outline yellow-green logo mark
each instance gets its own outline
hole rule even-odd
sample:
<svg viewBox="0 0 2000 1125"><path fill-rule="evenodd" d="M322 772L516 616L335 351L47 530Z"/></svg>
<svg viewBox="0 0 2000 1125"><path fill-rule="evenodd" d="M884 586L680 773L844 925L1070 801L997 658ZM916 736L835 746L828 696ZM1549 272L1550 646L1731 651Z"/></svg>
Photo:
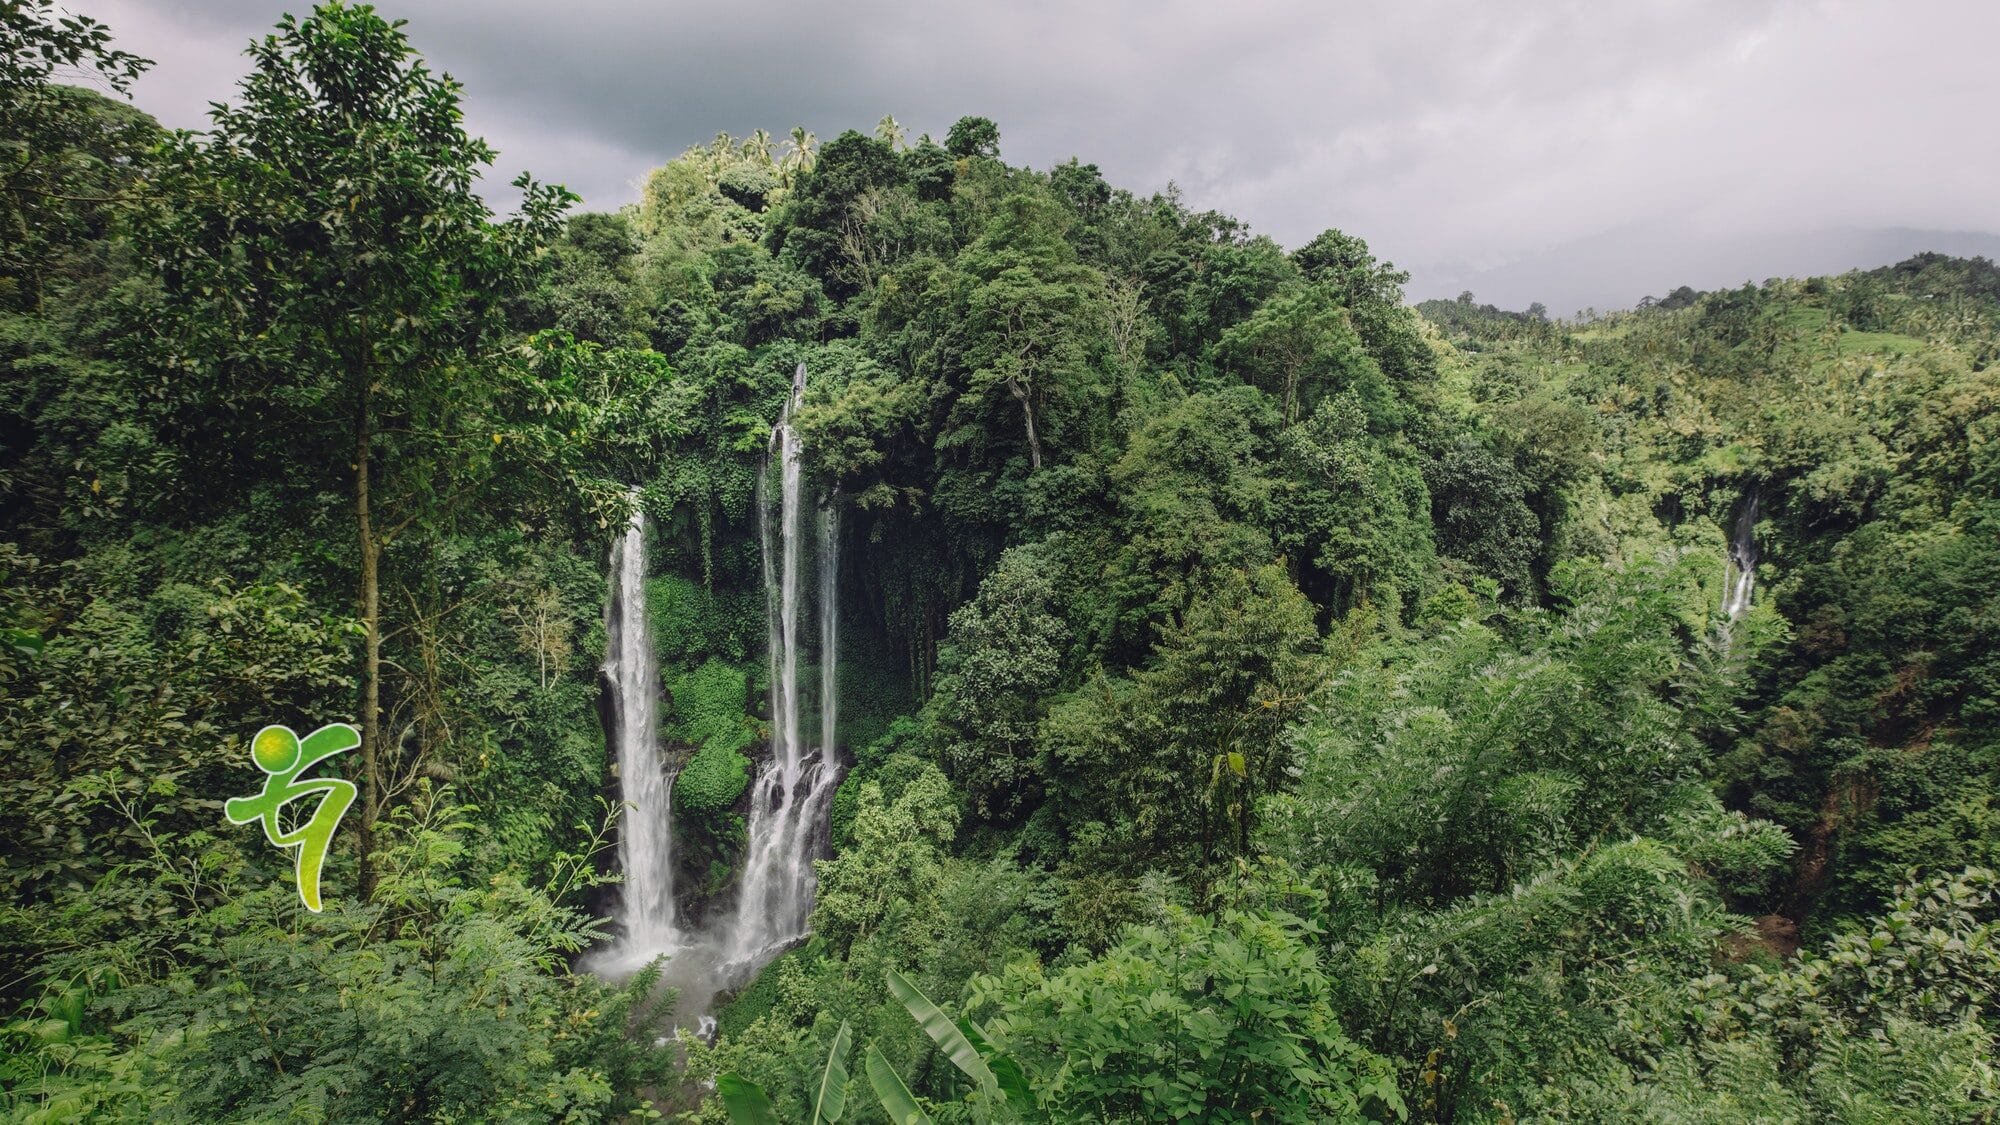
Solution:
<svg viewBox="0 0 2000 1125"><path fill-rule="evenodd" d="M281 848L296 847L296 883L305 906L313 912L321 912L320 876L330 843L339 821L357 796L354 783L338 778L312 778L301 781L299 776L321 761L360 745L360 736L352 725L337 723L324 726L302 739L290 728L280 725L266 726L251 740L251 758L268 775L263 791L253 797L229 799L224 806L228 821L239 825L261 820L269 842ZM278 814L286 804L317 793L326 794L305 823L289 832L282 831Z"/></svg>

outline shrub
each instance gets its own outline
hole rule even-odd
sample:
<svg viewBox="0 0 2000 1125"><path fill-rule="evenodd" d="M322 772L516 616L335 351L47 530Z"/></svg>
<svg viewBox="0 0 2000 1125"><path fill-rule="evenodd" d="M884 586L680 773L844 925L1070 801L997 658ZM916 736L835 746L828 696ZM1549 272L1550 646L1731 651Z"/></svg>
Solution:
<svg viewBox="0 0 2000 1125"><path fill-rule="evenodd" d="M676 777L673 790L674 802L680 811L695 814L713 813L729 808L748 785L748 759L736 749L721 743L711 743L702 747Z"/></svg>

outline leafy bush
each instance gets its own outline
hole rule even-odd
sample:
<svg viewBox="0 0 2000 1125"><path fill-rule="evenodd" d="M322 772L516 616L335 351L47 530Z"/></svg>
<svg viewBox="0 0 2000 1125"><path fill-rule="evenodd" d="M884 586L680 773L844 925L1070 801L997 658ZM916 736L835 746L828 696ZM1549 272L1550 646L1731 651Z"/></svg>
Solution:
<svg viewBox="0 0 2000 1125"><path fill-rule="evenodd" d="M741 660L743 647L717 597L701 585L676 573L652 575L645 582L646 610L650 633L660 667L687 666L705 658L718 655Z"/></svg>
<svg viewBox="0 0 2000 1125"><path fill-rule="evenodd" d="M675 677L671 684L675 737L698 746L720 745L739 751L753 740L753 733L744 711L748 679L742 668L711 658L691 671Z"/></svg>
<svg viewBox="0 0 2000 1125"><path fill-rule="evenodd" d="M679 810L702 817L731 807L748 784L749 761L742 752L754 739L744 708L748 677L742 669L712 658L695 669L673 679L672 692L675 737L699 747L693 757L680 771L674 781L674 803Z"/></svg>
<svg viewBox="0 0 2000 1125"><path fill-rule="evenodd" d="M567 971L567 959L601 935L597 924L555 898L594 880L587 854L562 856L546 888L503 874L467 885L463 865L477 810L426 789L384 821L379 883L373 903L331 902L325 914L303 915L291 885L248 869L230 842L199 834L154 836L156 849L124 876L93 889L94 904L133 903L154 907L156 922L120 945L54 956L48 961L43 998L6 1027L3 1109L33 1120L74 1120L89 1111L167 1121L238 1120L248 1109L268 1119L359 1120L593 1120L638 1108L637 1086L667 1080L674 1060L643 1033L665 1010L646 1003L658 974L642 973L621 990ZM153 831L158 822L141 806L135 823Z"/></svg>
<svg viewBox="0 0 2000 1125"><path fill-rule="evenodd" d="M1281 911L1250 913L1231 909L1211 918L1173 909L1161 925L1135 927L1103 957L1051 972L1032 962L974 982L975 1005L995 1010L986 1026L997 1046L1017 1058L1032 1077L1040 1106L1051 1121L1182 1121L1311 1123L1402 1119L1406 1112L1388 1061L1357 1045L1342 1032L1331 1002L1331 985L1312 946L1318 927Z"/></svg>
<svg viewBox="0 0 2000 1125"><path fill-rule="evenodd" d="M749 761L743 754L723 743L715 742L703 745L674 778L673 797L677 809L695 815L711 814L729 808L747 787Z"/></svg>

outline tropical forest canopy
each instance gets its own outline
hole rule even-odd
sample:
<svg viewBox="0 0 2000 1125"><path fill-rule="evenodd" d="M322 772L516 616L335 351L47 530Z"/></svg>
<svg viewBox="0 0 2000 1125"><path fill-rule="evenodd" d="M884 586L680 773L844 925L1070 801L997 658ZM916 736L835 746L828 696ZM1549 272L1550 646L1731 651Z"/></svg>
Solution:
<svg viewBox="0 0 2000 1125"><path fill-rule="evenodd" d="M1340 229L1288 250L1233 218L1111 185L1091 163L1010 166L995 122L967 116L945 135L719 136L654 170L635 206L584 214L558 185L483 178L494 153L463 130L458 91L381 14L330 3L251 46L238 96L201 132L164 131L122 96L147 63L91 20L30 0L0 5L0 1101L13 1120L1532 1121L1985 1121L2000 1107L2000 775L2000 267L1928 255L1885 269L1668 297L1577 323L1460 300L1405 305L1402 274ZM624 817L602 717L608 553L638 506L649 530L645 605L661 684L658 733L672 760L675 888L687 917L723 908L745 861L747 794L773 736L758 471L801 362L803 471L839 507L840 761L809 936L717 1002L712 1036L672 1024L657 965L620 982L578 964L610 938ZM324 912L302 908L289 855L222 812L257 785L252 733L352 721L362 742L328 768L359 791L326 864Z"/></svg>

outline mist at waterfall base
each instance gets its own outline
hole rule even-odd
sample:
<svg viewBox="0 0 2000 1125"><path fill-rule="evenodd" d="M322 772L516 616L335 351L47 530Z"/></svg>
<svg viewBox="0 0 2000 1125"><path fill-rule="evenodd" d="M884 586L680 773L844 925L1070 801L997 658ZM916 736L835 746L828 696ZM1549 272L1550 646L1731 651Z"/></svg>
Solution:
<svg viewBox="0 0 2000 1125"><path fill-rule="evenodd" d="M661 984L676 990L675 1025L708 1030L715 996L747 983L756 971L805 935L816 883L813 861L827 850L831 801L837 782L838 514L834 499L812 505L810 537L800 441L790 422L804 392L805 368L799 367L758 478L757 511L768 624L769 750L754 779L744 858L731 909L713 912L698 929L678 926L673 887L671 795L674 776L659 735L660 675L645 617L645 519L638 511L612 553L604 681L613 698L611 741L624 808L618 823L618 854L624 881L617 900L617 940L583 958L582 967L609 978L624 979L665 953ZM817 624L817 677L810 677L801 625ZM810 556L814 581L809 591L802 578Z"/></svg>

